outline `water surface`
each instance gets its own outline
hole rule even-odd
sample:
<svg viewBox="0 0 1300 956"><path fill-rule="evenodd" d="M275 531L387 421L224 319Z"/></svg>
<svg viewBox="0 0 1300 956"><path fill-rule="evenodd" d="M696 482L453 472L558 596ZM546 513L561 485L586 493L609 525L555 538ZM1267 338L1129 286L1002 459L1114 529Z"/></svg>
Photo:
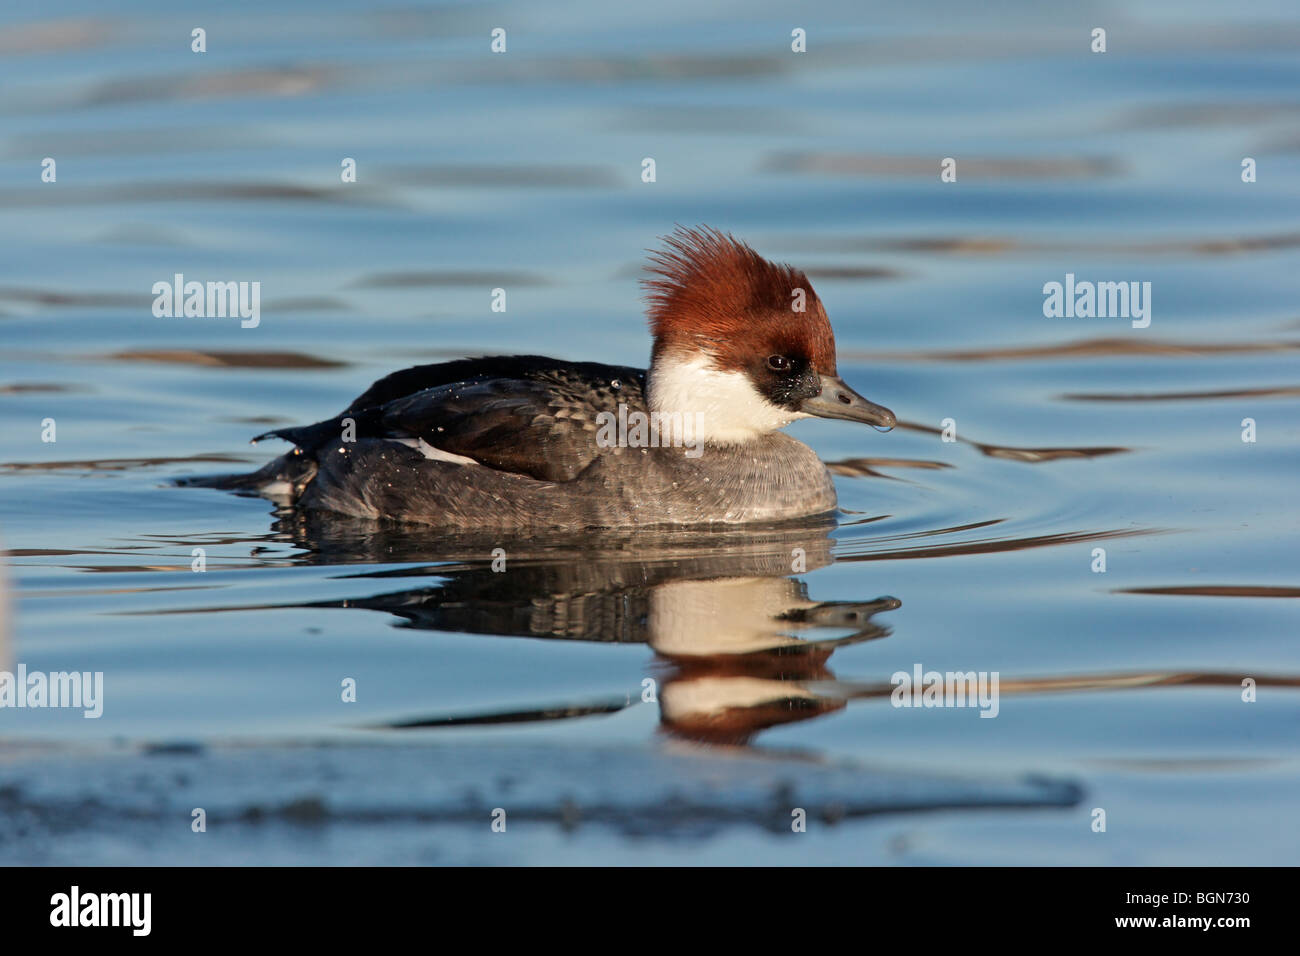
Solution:
<svg viewBox="0 0 1300 956"><path fill-rule="evenodd" d="M413 4L359 11L346 4L225 4L195 11L147 1L116 11L59 1L0 13L0 520L14 604L5 660L38 671L104 671L104 717L49 710L0 711L3 781L27 796L0 809L24 825L0 849L7 861L337 862L344 846L294 838L295 826L371 827L346 858L376 862L1294 863L1299 809L1296 484L1299 446L1300 16L1293 4L962 4L865 10L848 3L647 7ZM332 415L382 373L420 361L509 350L640 365L649 354L636 283L645 249L677 223L710 223L808 271L835 324L844 378L900 415L888 436L841 421L792 426L833 468L843 511L837 522L776 532L494 541L275 513L269 502L174 485L178 477L255 467L277 451L251 435ZM153 317L151 286L173 277L261 282L262 322ZM915 668L999 673L1000 712L891 707L890 676ZM1153 320L1044 318L1043 284L1078 279L1151 282ZM162 839L205 799L235 819L253 804L324 808L202 852ZM180 822L141 817L115 780L170 772L174 760L200 794L160 789ZM531 796L515 841L488 843L480 811L509 803L512 773ZM37 811L90 789L104 800L72 840ZM293 749L326 743L356 755L302 765ZM788 795L815 811L807 834L788 833ZM1108 27L1108 53L1088 51L1096 25ZM808 53L789 52L792 28L808 30ZM495 26L508 29L507 54L488 51ZM189 51L192 27L207 29L208 53ZM939 181L942 158L957 158L957 182ZM357 160L357 183L339 182L344 157ZM42 158L57 159L57 182L40 182ZM1258 181L1241 182L1242 158L1257 161ZM491 311L492 289L507 289L507 311Z"/></svg>

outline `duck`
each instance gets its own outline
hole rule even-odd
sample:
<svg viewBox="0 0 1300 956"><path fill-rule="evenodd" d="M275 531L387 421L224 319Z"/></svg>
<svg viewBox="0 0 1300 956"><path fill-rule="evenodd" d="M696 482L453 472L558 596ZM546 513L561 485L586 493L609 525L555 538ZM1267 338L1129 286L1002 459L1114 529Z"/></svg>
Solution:
<svg viewBox="0 0 1300 956"><path fill-rule="evenodd" d="M834 334L827 312L803 271L767 260L745 243L712 227L677 227L650 256L643 285L653 343L648 369L524 354L472 357L402 369L377 380L338 414L317 423L273 429L252 440L286 440L294 447L252 474L221 478L202 483L260 494L284 507L326 511L357 518L416 523L460 530L571 531L587 529L776 523L834 514L838 500L831 476L813 449L780 430L794 421L813 417L863 423L887 432L897 423L894 412L861 396L838 375Z"/></svg>

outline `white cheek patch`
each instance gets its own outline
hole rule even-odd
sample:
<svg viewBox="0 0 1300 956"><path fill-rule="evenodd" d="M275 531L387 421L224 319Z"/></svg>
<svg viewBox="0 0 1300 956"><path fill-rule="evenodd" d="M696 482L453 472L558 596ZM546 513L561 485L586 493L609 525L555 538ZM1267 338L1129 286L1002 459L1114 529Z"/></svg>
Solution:
<svg viewBox="0 0 1300 956"><path fill-rule="evenodd" d="M676 356L665 354L656 361L649 374L648 402L652 411L698 416L692 420L699 422L698 438L722 444L743 443L783 427L796 419L809 416L773 404L760 393L745 372L718 370L707 355Z"/></svg>
<svg viewBox="0 0 1300 956"><path fill-rule="evenodd" d="M390 439L396 442L418 450L427 459L460 464L480 464L476 460L444 451L429 444L421 438L407 438L405 439Z"/></svg>

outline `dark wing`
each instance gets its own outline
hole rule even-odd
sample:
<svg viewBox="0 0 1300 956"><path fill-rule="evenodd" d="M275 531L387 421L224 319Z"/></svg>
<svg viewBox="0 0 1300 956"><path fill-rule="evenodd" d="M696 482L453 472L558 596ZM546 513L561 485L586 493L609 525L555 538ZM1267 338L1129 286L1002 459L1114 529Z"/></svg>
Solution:
<svg viewBox="0 0 1300 956"><path fill-rule="evenodd" d="M469 458L488 467L550 481L571 481L597 457L597 415L602 411L616 412L619 402L642 408L644 372L635 368L584 363L564 363L531 355L501 358L464 360L403 370L378 381L340 416L312 425L274 430L253 440L274 436L291 441L309 453L344 436L345 419L351 419L354 438L422 440L435 449Z"/></svg>
<svg viewBox="0 0 1300 956"><path fill-rule="evenodd" d="M434 448L471 459L492 468L550 481L571 481L598 456L596 415L602 411L616 412L619 402L643 408L644 371L630 367L568 362L532 355L474 358L407 368L378 380L337 417L308 426L279 429L258 436L254 441L273 436L289 440L309 453L344 436L344 419L351 419L355 438L422 440Z"/></svg>
<svg viewBox="0 0 1300 956"><path fill-rule="evenodd" d="M598 452L596 410L590 403L565 399L544 383L518 379L492 379L431 388L383 405L379 421L385 438L419 438L435 448L472 459L489 467L551 481L571 481L593 461Z"/></svg>
<svg viewBox="0 0 1300 956"><path fill-rule="evenodd" d="M469 358L412 367L394 372L374 382L368 389L349 404L344 414L386 404L395 400L431 388L489 378L543 380L555 381L556 376L582 379L596 386L608 382L610 378L639 379L644 375L639 369L595 363L566 362L538 355L515 355Z"/></svg>

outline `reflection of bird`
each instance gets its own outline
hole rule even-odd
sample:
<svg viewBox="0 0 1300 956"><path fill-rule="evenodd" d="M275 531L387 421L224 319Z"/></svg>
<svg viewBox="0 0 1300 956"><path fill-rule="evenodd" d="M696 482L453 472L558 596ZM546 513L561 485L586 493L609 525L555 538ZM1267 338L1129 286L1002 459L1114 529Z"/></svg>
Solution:
<svg viewBox="0 0 1300 956"><path fill-rule="evenodd" d="M807 615L809 605L799 582L787 578L796 559L801 570L815 570L831 563L830 520L783 528L611 531L572 535L531 535L519 541L492 534L431 537L418 527L386 526L320 513L292 513L279 520L277 527L314 552L315 560L330 563L376 560L437 563L433 566L379 573L378 578L435 574L439 579L436 585L313 603L309 606L380 610L399 617L414 629L626 643L650 642L655 618L674 613L657 594L684 585L728 591L730 580L752 581L776 594L771 614ZM499 547L507 566L498 574L488 556ZM688 599L689 586L682 594L683 611L700 605ZM707 642L710 635L698 632L695 637Z"/></svg>
<svg viewBox="0 0 1300 956"><path fill-rule="evenodd" d="M893 427L894 414L857 394L837 376L835 340L825 309L802 271L768 262L747 246L714 230L678 230L653 258L647 287L654 343L649 370L522 355L469 359L405 369L378 381L334 419L266 433L293 442L296 448L251 476L192 480L187 483L254 490L301 506L365 518L397 518L456 528L580 528L776 521L830 513L837 501L829 473L809 447L777 431L794 420L815 416Z"/></svg>
<svg viewBox="0 0 1300 956"><path fill-rule="evenodd" d="M886 636L890 631L872 620L875 614L901 606L895 597L863 602L810 600L805 583L790 575L792 565L811 572L832 562L831 520L771 528L609 531L580 535L530 535L514 542L493 534L430 537L415 527L384 525L322 513L288 512L276 526L320 562L349 563L375 560L430 563L353 575L352 580L374 582L414 576L439 578L436 584L305 605L383 611L401 619L404 627L423 630L600 642L647 643L656 652L661 726L674 736L717 743L744 744L761 728L842 708L840 696L810 692L801 682L835 681L825 664L836 647ZM636 695L612 694L588 700L566 700L489 712L407 716L382 725L401 729L586 718L631 707ZM508 569L497 574L488 555L497 546L508 556Z"/></svg>

